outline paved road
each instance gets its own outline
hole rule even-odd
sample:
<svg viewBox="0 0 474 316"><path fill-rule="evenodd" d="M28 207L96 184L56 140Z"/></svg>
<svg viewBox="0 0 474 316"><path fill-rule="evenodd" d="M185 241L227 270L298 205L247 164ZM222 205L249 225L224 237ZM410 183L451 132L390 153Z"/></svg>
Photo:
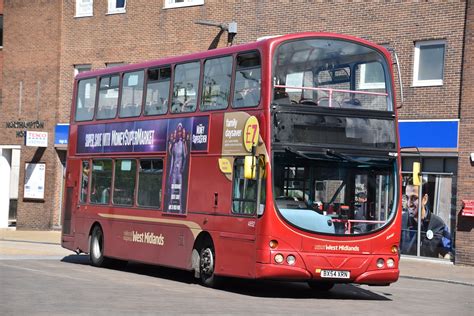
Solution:
<svg viewBox="0 0 474 316"><path fill-rule="evenodd" d="M218 314L259 315L263 314L306 315L345 315L423 314L428 315L471 315L474 308L474 287L458 284L402 278L395 284L389 287L375 287L348 285L337 285L330 293L315 293L304 284L284 282L259 282L243 280L228 280L227 285L220 289L210 289L194 283L192 275L188 272L133 263L121 269L110 269L96 268L89 265L87 256L68 255L55 257L50 256L46 259L30 259L26 257L13 259L4 258L0 260L0 314L5 315L42 314L46 315L103 314Z"/></svg>

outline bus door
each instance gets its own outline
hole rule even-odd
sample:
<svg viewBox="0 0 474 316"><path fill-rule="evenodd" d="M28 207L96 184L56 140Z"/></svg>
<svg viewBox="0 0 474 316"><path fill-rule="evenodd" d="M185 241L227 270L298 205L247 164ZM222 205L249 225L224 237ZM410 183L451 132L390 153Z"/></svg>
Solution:
<svg viewBox="0 0 474 316"><path fill-rule="evenodd" d="M64 221L64 225L63 230L64 234L75 235L76 245L84 245L84 242L88 241L83 239L87 237L83 227L84 215L87 205L86 205L89 189L89 182L90 164L89 160L69 160L68 164L66 180L66 201Z"/></svg>
<svg viewBox="0 0 474 316"><path fill-rule="evenodd" d="M257 215L263 211L262 203L264 203L263 195L265 190L263 186L264 182L261 176L260 168L255 168L256 176L251 178L245 175L244 158L235 158L232 182L232 201L231 212L232 216L229 222L225 229L221 229L220 236L220 248L224 249L225 255L221 257L218 268L220 273L226 274L232 271L232 274L244 277L253 277L256 261L256 227Z"/></svg>

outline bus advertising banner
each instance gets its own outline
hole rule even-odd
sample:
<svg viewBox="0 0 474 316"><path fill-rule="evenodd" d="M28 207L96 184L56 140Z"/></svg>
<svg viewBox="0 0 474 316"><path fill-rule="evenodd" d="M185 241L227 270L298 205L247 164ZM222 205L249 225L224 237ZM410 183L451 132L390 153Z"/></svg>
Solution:
<svg viewBox="0 0 474 316"><path fill-rule="evenodd" d="M192 118L179 118L168 120L168 131L167 135L168 145L168 155L166 173L165 200L164 212L182 214L186 214L186 204L189 168L190 159L189 155L191 147L190 142L191 138Z"/></svg>
<svg viewBox="0 0 474 316"><path fill-rule="evenodd" d="M77 152L79 154L97 153L130 152L165 152L167 149L167 136L171 132L168 130L170 121L174 121L177 119L163 119L159 120L153 120L85 125L78 126ZM208 146L209 116L203 116L201 117L192 117L185 120L189 126L187 130L192 151L207 151Z"/></svg>

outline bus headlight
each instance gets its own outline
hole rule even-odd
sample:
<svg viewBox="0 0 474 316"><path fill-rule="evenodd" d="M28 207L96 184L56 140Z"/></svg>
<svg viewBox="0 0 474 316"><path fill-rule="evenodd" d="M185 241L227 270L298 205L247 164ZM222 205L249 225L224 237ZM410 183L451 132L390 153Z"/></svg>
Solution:
<svg viewBox="0 0 474 316"><path fill-rule="evenodd" d="M383 258L379 258L376 263L377 267L379 268L383 268L385 264L385 262Z"/></svg>
<svg viewBox="0 0 474 316"><path fill-rule="evenodd" d="M296 259L294 255L288 255L286 259L287 263L290 265L294 265L296 261Z"/></svg>
<svg viewBox="0 0 474 316"><path fill-rule="evenodd" d="M391 258L390 257L387 261L387 267L389 268L393 268L395 264L395 261Z"/></svg>
<svg viewBox="0 0 474 316"><path fill-rule="evenodd" d="M281 264L284 260L284 256L281 254L276 254L274 258L275 262Z"/></svg>

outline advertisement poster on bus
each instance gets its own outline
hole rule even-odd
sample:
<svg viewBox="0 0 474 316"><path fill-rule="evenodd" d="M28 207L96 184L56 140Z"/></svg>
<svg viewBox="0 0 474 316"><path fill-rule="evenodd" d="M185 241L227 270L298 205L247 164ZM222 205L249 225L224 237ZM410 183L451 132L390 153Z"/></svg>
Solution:
<svg viewBox="0 0 474 316"><path fill-rule="evenodd" d="M189 171L191 143L191 136L193 124L193 118L180 118L178 119L170 119L168 122L167 140L168 144L167 152L168 156L166 170L166 179L164 212L176 214L186 214L187 191Z"/></svg>

